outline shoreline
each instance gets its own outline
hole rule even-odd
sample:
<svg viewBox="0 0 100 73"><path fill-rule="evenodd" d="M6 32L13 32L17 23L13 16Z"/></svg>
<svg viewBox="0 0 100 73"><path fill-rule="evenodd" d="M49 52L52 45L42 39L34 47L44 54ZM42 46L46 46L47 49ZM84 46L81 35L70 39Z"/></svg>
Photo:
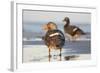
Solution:
<svg viewBox="0 0 100 73"><path fill-rule="evenodd" d="M23 61L24 63L29 62L48 62L48 48L47 47L42 45L38 46L37 45L31 46L33 45L29 46L28 44L28 46L23 48ZM91 57L91 53L75 53L74 54L75 50L72 50L69 48L65 49L63 49L62 52L62 61L69 61L82 60L89 60ZM51 52L53 59L51 60L52 62L55 61L59 61L58 58L59 60L59 56L56 54L59 54L59 50L52 50ZM66 60L66 57L68 59L69 57L69 60ZM54 56L55 55L57 56Z"/></svg>

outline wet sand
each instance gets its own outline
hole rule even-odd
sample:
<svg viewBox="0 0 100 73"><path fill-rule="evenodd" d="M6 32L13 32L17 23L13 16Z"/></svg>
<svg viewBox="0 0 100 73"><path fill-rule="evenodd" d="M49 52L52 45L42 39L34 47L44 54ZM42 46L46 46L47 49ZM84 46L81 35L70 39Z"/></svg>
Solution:
<svg viewBox="0 0 100 73"><path fill-rule="evenodd" d="M51 61L61 61L59 60L63 61L76 60L88 60L92 57L90 56L91 54L90 43L89 39L88 41L87 40L83 41L76 41L72 42L66 41L65 45L62 50L62 55L60 60L59 51L60 50L55 50L53 49L51 53L52 56L50 57L48 57L48 49L46 45L45 47L45 43L44 45L43 41L33 41L35 42L31 41L24 41L23 46L24 44L23 49L23 62L46 62L50 60Z"/></svg>

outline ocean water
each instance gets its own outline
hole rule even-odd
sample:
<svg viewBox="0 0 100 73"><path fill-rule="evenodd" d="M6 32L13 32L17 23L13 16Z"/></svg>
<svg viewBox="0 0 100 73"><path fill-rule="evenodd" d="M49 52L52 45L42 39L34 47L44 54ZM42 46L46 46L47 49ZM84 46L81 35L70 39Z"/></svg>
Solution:
<svg viewBox="0 0 100 73"><path fill-rule="evenodd" d="M83 41L73 41L75 42L72 41L68 42L70 41L66 41L64 46L63 49L67 50L65 49L69 50L68 49L71 51L66 51L67 54L90 54L91 52L91 48L90 50L91 46L90 48L91 44L91 41L90 40L87 40ZM46 46L44 43L44 41L23 41L23 43L24 47L22 48L25 48L29 45L33 46L36 45L34 46L38 45L37 46L41 45ZM41 48L41 47L40 46L40 48Z"/></svg>
<svg viewBox="0 0 100 73"><path fill-rule="evenodd" d="M45 31L43 30L42 26L48 22L37 22L35 23L24 23L23 26L23 38L24 38L28 39L26 38L30 39L44 36L45 35ZM91 33L91 25L89 24L85 24L73 23L75 25L82 29L85 33ZM64 34L64 28L63 30L64 24L62 23L57 23L57 25L58 29L62 31Z"/></svg>

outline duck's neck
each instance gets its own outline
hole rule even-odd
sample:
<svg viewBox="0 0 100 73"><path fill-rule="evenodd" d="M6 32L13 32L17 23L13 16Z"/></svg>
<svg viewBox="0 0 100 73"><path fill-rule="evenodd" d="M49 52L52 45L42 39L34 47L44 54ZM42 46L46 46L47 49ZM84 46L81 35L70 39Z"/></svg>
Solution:
<svg viewBox="0 0 100 73"><path fill-rule="evenodd" d="M68 27L70 23L70 21L66 21L65 26Z"/></svg>
<svg viewBox="0 0 100 73"><path fill-rule="evenodd" d="M70 24L65 24L66 27L70 26L68 25Z"/></svg>

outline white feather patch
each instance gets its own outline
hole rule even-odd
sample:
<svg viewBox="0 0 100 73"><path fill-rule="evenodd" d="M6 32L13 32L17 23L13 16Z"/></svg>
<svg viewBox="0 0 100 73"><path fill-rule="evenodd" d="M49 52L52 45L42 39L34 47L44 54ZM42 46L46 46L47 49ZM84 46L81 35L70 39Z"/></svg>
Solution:
<svg viewBox="0 0 100 73"><path fill-rule="evenodd" d="M74 32L79 28L74 28L73 31Z"/></svg>
<svg viewBox="0 0 100 73"><path fill-rule="evenodd" d="M52 37L56 35L61 35L58 33L54 33L48 36Z"/></svg>

